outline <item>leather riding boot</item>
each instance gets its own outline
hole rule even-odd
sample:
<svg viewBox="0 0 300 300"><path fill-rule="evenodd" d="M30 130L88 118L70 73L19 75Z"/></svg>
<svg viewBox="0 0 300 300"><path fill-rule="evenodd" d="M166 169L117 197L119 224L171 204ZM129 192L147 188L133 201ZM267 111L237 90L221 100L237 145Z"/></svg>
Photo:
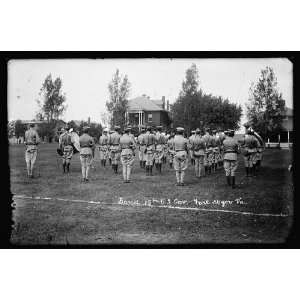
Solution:
<svg viewBox="0 0 300 300"><path fill-rule="evenodd" d="M231 184L230 176L226 176L228 186L232 185Z"/></svg>
<svg viewBox="0 0 300 300"><path fill-rule="evenodd" d="M63 163L63 173L67 172L66 171L66 163Z"/></svg>
<svg viewBox="0 0 300 300"><path fill-rule="evenodd" d="M236 188L235 181L235 176L231 176L232 185L232 189L235 189Z"/></svg>

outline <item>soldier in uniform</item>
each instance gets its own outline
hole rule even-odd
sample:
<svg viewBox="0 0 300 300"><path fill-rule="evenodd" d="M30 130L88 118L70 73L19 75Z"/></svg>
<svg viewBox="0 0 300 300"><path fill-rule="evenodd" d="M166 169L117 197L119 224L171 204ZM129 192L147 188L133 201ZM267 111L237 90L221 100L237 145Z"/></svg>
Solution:
<svg viewBox="0 0 300 300"><path fill-rule="evenodd" d="M253 175L255 176L254 170L253 166L255 165L255 161L258 145L257 139L255 138L254 133L254 132L248 123L247 122L244 126L246 130L246 134L245 135L241 142L243 149L244 160L246 172L246 176L248 177Z"/></svg>
<svg viewBox="0 0 300 300"><path fill-rule="evenodd" d="M174 147L173 146L174 134L175 133L171 132L168 139L167 144L168 151L169 163L170 168L173 168L174 155L175 155Z"/></svg>
<svg viewBox="0 0 300 300"><path fill-rule="evenodd" d="M108 157L109 139L108 133L108 129L104 129L102 134L99 140L99 146L100 158L101 166L105 167L106 165L106 161Z"/></svg>
<svg viewBox="0 0 300 300"><path fill-rule="evenodd" d="M154 153L155 149L155 136L152 132L152 128L149 126L148 125L147 130L143 137L143 144L145 144L146 168L146 175L148 176L152 176L153 162Z"/></svg>
<svg viewBox="0 0 300 300"><path fill-rule="evenodd" d="M196 177L200 178L203 173L204 158L206 146L205 147L205 142L203 138L202 136L201 138L201 131L198 127L195 132L195 137L193 138L191 146L192 154L194 158L195 162L195 173Z"/></svg>
<svg viewBox="0 0 300 300"><path fill-rule="evenodd" d="M34 127L35 127L35 124L30 124L28 129L25 133L25 137L24 142L26 147L25 154L25 158L27 169L27 175L29 178L33 178L33 172L34 166L37 156L37 145L39 144L40 140L39 136L37 132Z"/></svg>
<svg viewBox="0 0 300 300"><path fill-rule="evenodd" d="M84 126L83 129L83 133L80 137L79 139L80 147L80 157L82 172L82 181L84 182L88 182L89 172L91 164L92 158L92 149L95 145L94 139L88 134L90 127L88 126Z"/></svg>
<svg viewBox="0 0 300 300"><path fill-rule="evenodd" d="M111 154L111 158L112 168L113 169L115 174L119 173L118 172L118 163L120 160L120 150L121 152L120 143L120 138L121 136L119 132L120 132L120 126L115 126L114 128L115 132L110 135L109 142Z"/></svg>
<svg viewBox="0 0 300 300"><path fill-rule="evenodd" d="M143 143L143 137L145 133L145 129L143 126L141 129L141 133L139 135L137 139L138 146L138 150L140 165L141 168L145 168L145 164L146 162L144 158L145 156L145 145Z"/></svg>
<svg viewBox="0 0 300 300"><path fill-rule="evenodd" d="M184 132L184 128L180 127L176 128L176 134L173 141L173 145L175 153L174 160L174 168L176 172L177 185L179 186L183 186L184 184L184 179L185 171L188 166L188 139L187 139L183 136Z"/></svg>
<svg viewBox="0 0 300 300"><path fill-rule="evenodd" d="M192 142L195 137L196 133L195 135L195 130L192 130L191 133L192 133L190 137L189 138L189 151L191 163L193 165L195 165L195 160L193 156L193 150L191 148Z"/></svg>
<svg viewBox="0 0 300 300"><path fill-rule="evenodd" d="M155 136L155 148L154 157L156 169L161 173L162 163L162 161L164 154L165 139L161 132L162 128L162 126L157 126L157 132Z"/></svg>
<svg viewBox="0 0 300 300"><path fill-rule="evenodd" d="M123 135L122 135L120 139L121 155L121 160L123 171L123 178L125 183L129 183L130 181L130 176L134 160L135 152L134 154L135 146L135 142L133 137L129 135L130 131L130 128L126 128Z"/></svg>
<svg viewBox="0 0 300 300"><path fill-rule="evenodd" d="M59 147L61 150L63 154L62 156L63 172L64 174L65 172L69 173L69 169L71 160L73 155L73 147L71 137L71 133L69 133L69 126L67 125L63 130L62 134L59 137Z"/></svg>
<svg viewBox="0 0 300 300"><path fill-rule="evenodd" d="M205 133L203 137L204 140L206 145L206 148L204 160L205 174L211 174L212 161L213 157L213 144L212 137L210 133L210 129L206 127L205 132Z"/></svg>
<svg viewBox="0 0 300 300"><path fill-rule="evenodd" d="M164 140L163 151L163 155L162 160L163 164L166 164L167 160L167 142L168 138L166 132L164 131L160 134L163 136Z"/></svg>
<svg viewBox="0 0 300 300"><path fill-rule="evenodd" d="M215 173L216 172L218 165L220 150L220 141L217 135L217 130L212 130L212 140L213 150L212 165L212 169Z"/></svg>
<svg viewBox="0 0 300 300"><path fill-rule="evenodd" d="M218 165L220 168L223 164L224 151L223 146L223 141L225 140L226 136L223 132L219 130L218 135L217 133L217 137L219 141L219 152Z"/></svg>
<svg viewBox="0 0 300 300"><path fill-rule="evenodd" d="M111 152L110 145L108 145L108 154L109 164L111 167L112 163ZM115 132L114 130L110 130L109 134L109 138L110 140L110 136Z"/></svg>
<svg viewBox="0 0 300 300"><path fill-rule="evenodd" d="M260 168L263 154L264 148L265 150L265 145L263 140L261 136L256 132L254 131L253 133L255 137L257 140L258 144L256 156L255 163L255 172L258 172L259 168Z"/></svg>
<svg viewBox="0 0 300 300"><path fill-rule="evenodd" d="M236 186L235 185L235 172L238 166L237 155L239 152L239 145L237 141L233 138L234 136L234 130L228 130L225 132L226 136L225 140L223 141L224 151L224 168L227 181L227 184L233 188L233 190Z"/></svg>

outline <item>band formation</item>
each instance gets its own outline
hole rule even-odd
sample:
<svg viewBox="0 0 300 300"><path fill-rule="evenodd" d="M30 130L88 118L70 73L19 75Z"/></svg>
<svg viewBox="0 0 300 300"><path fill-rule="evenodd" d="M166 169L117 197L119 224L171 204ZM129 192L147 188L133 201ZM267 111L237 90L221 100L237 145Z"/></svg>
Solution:
<svg viewBox="0 0 300 300"><path fill-rule="evenodd" d="M131 132L131 128L127 127L122 133L119 126L115 126L113 130L104 129L97 144L94 138L89 135L89 126L84 127L80 137L69 127L62 128L57 153L61 156L63 173L69 173L71 160L74 153L79 152L82 172L82 182L89 182L89 172L95 157L95 150L98 149L101 165L105 169L107 162L111 166L114 173L118 175L118 167L121 162L124 182L129 183L134 161L138 155L140 168L144 169L147 176L153 176L153 167L155 167L155 173L162 174L162 165L168 163L170 168L174 168L176 176L176 185L183 186L185 174L189 162L194 166L196 178L210 175L222 167L224 168L228 186L235 188L235 175L238 165L238 154L243 155L246 173L246 177L255 176L261 164L264 143L262 138L246 122L245 126L246 132L242 139L236 140L234 130L229 130L222 132L208 128L192 130L192 134L188 139L184 135L185 129L179 126L175 132L166 133L162 130L162 126L153 127L149 126L142 128L140 133L136 138ZM25 156L28 177L33 179L33 171L38 152L39 136L32 123L25 134L25 143L26 147Z"/></svg>

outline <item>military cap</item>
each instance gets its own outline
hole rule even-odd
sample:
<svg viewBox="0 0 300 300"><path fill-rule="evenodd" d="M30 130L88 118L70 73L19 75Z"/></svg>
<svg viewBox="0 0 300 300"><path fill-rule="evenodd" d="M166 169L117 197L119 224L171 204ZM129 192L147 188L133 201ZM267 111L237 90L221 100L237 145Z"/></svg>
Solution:
<svg viewBox="0 0 300 300"><path fill-rule="evenodd" d="M131 127L126 127L124 130L124 132L129 132L131 129Z"/></svg>
<svg viewBox="0 0 300 300"><path fill-rule="evenodd" d="M116 125L115 127L114 125L114 130L120 130L120 126Z"/></svg>
<svg viewBox="0 0 300 300"><path fill-rule="evenodd" d="M151 130L152 128L152 127L148 125L146 128L147 130Z"/></svg>
<svg viewBox="0 0 300 300"><path fill-rule="evenodd" d="M198 128L194 131L195 133L200 133L201 131L200 128ZM193 131L192 131L193 132Z"/></svg>
<svg viewBox="0 0 300 300"><path fill-rule="evenodd" d="M178 132L184 132L184 128L182 127L177 127L176 130Z"/></svg>
<svg viewBox="0 0 300 300"><path fill-rule="evenodd" d="M109 131L106 127L104 130L103 128L103 132L108 132Z"/></svg>
<svg viewBox="0 0 300 300"><path fill-rule="evenodd" d="M198 130L192 130L191 133L194 133ZM200 132L200 129L199 130Z"/></svg>
<svg viewBox="0 0 300 300"><path fill-rule="evenodd" d="M162 126L156 126L157 131L158 130L162 130Z"/></svg>
<svg viewBox="0 0 300 300"><path fill-rule="evenodd" d="M217 133L217 130L215 129L211 131L213 132L211 133Z"/></svg>

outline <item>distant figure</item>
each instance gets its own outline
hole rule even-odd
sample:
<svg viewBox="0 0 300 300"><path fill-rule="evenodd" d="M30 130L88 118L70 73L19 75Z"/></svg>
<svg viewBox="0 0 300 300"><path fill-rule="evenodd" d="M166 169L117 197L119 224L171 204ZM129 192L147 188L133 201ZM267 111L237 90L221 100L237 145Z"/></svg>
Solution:
<svg viewBox="0 0 300 300"><path fill-rule="evenodd" d="M151 176L153 175L152 171L153 167L154 154L155 148L155 136L152 132L152 128L149 126L147 126L147 130L143 137L143 141L142 139L143 144L145 144L145 148L146 164L146 176Z"/></svg>
<svg viewBox="0 0 300 300"><path fill-rule="evenodd" d="M111 159L112 169L113 169L115 174L119 173L118 172L118 164L120 160L120 153L121 149L120 148L120 138L121 136L119 132L120 132L120 126L115 126L114 129L115 131L110 135L109 142L111 155Z"/></svg>
<svg viewBox="0 0 300 300"><path fill-rule="evenodd" d="M213 139L211 134L211 130L210 128L206 128L205 131L205 133L203 137L204 140L206 145L206 148L204 160L205 174L211 174L213 158Z"/></svg>
<svg viewBox="0 0 300 300"><path fill-rule="evenodd" d="M199 179L204 172L204 164L205 146L205 142L202 136L201 135L201 131L198 127L195 132L195 136L191 142L191 147L192 155L194 159L195 163L195 176Z"/></svg>
<svg viewBox="0 0 300 300"><path fill-rule="evenodd" d="M24 142L26 146L25 154L25 158L27 169L27 175L29 178L33 178L33 172L34 166L37 156L37 149L38 151L37 145L39 144L40 140L37 132L34 128L36 124L30 124L28 129L25 133L25 138Z"/></svg>
<svg viewBox="0 0 300 300"><path fill-rule="evenodd" d="M69 128L68 124L65 128L62 128L62 133L59 137L59 148L61 149L63 156L62 154L63 173L67 172L68 174L70 170L70 164L73 154L73 147L71 139L71 134L68 132L70 128Z"/></svg>
<svg viewBox="0 0 300 300"><path fill-rule="evenodd" d="M175 151L174 162L174 168L176 172L177 186L184 186L184 182L185 170L187 169L188 165L188 140L183 136L184 132L184 128L180 127L176 128L176 134L173 141L173 146Z"/></svg>
<svg viewBox="0 0 300 300"><path fill-rule="evenodd" d="M121 160L123 171L123 178L125 183L129 183L130 182L130 178L132 167L134 160L134 156L135 144L134 137L130 136L130 128L126 128L124 133L121 137L120 139L121 153Z"/></svg>
<svg viewBox="0 0 300 300"><path fill-rule="evenodd" d="M175 136L173 132L172 131L169 135L169 137L167 143L168 154L169 160L169 164L170 168L173 168L173 164L175 152L173 143L174 137Z"/></svg>
<svg viewBox="0 0 300 300"><path fill-rule="evenodd" d="M137 139L138 148L138 152L140 165L141 168L145 168L146 161L145 156L145 144L143 142L143 137L145 133L145 129L143 126L141 129L141 133L139 135Z"/></svg>
<svg viewBox="0 0 300 300"><path fill-rule="evenodd" d="M237 141L233 138L234 136L234 130L227 130L225 133L226 137L227 136L223 142L224 152L224 168L227 181L227 184L233 188L233 190L236 186L235 185L235 172L237 168L238 165L237 156L239 152L239 146Z"/></svg>
<svg viewBox="0 0 300 300"><path fill-rule="evenodd" d="M164 155L165 139L164 134L163 136L161 132L162 130L162 126L157 126L157 131L155 137L155 146L154 159L156 168L159 172L160 174L162 171L162 163Z"/></svg>
<svg viewBox="0 0 300 300"><path fill-rule="evenodd" d="M88 134L90 127L86 126L84 127L83 128L83 133L80 137L79 139L80 147L80 158L82 170L82 181L84 182L88 182L89 180L89 171L92 159L92 148L94 147L95 143L94 144L94 139Z"/></svg>
<svg viewBox="0 0 300 300"><path fill-rule="evenodd" d="M191 133L192 133L188 140L189 140L189 151L191 163L193 166L195 163L195 158L193 156L193 150L191 148L193 140L195 137L195 130L192 130Z"/></svg>
<svg viewBox="0 0 300 300"><path fill-rule="evenodd" d="M253 131L248 123L247 122L244 126L246 130L246 133L242 141L243 152L244 158L245 167L246 171L246 175L247 177L251 176L255 176L255 162L258 145L258 142L254 135L254 131Z"/></svg>
<svg viewBox="0 0 300 300"><path fill-rule="evenodd" d="M108 133L108 129L104 129L102 134L99 140L99 146L100 158L101 166L105 167L106 165L106 161L108 157L109 139Z"/></svg>

